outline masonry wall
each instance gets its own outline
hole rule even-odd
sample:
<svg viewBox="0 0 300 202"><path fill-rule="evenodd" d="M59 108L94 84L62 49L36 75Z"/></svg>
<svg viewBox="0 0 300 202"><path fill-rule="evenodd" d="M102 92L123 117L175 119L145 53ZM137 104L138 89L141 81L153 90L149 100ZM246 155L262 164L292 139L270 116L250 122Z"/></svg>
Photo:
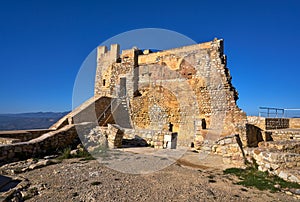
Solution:
<svg viewBox="0 0 300 202"><path fill-rule="evenodd" d="M36 138L47 132L53 131L49 129L34 129L32 130L25 130L7 131L0 131L0 144L12 144L12 143L28 141L32 139Z"/></svg>
<svg viewBox="0 0 300 202"><path fill-rule="evenodd" d="M63 148L73 143L77 137L76 129L74 125L68 125L56 131L46 133L39 137L26 142L17 143L6 145L0 145L0 161L4 162L4 161L8 160L17 159L23 159L27 157L31 157L38 156L41 154L45 154L48 152L59 149L59 148Z"/></svg>
<svg viewBox="0 0 300 202"><path fill-rule="evenodd" d="M266 129L266 130L279 129L289 128L289 119L287 118L266 118L265 121L266 127L265 125Z"/></svg>
<svg viewBox="0 0 300 202"><path fill-rule="evenodd" d="M230 73L226 65L226 57L223 53L223 40L214 40L209 42L152 53L144 54L138 49L123 50L119 58L111 57L113 49L99 54L96 76L95 91L95 95L99 96L104 95L113 97L117 96L121 89L120 82L120 78L126 78L126 90L130 105L129 112L134 129L155 129L168 130L168 124L172 122L174 131L178 133L178 139L186 146L190 145L196 133L196 124L200 121L205 118L209 132L205 134L213 139L237 133L241 135L242 141L247 145L245 124L246 122L246 116L244 112L237 107L236 102L238 98L238 93L232 85Z"/></svg>
<svg viewBox="0 0 300 202"><path fill-rule="evenodd" d="M292 118L288 120L290 121L289 122L290 128L299 129L300 129L300 118Z"/></svg>

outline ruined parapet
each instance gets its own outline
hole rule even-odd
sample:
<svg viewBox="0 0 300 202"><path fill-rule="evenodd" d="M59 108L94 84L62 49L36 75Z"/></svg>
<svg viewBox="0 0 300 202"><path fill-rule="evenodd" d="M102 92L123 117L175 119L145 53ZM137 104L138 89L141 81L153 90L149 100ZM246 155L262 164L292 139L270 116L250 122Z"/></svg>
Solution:
<svg viewBox="0 0 300 202"><path fill-rule="evenodd" d="M109 96L116 97L120 91L126 89L126 92L129 97L133 97L134 94L137 90L137 83L138 79L137 75L138 69L136 69L138 65L137 61L138 55L142 52L135 48L126 50L122 50L122 54L120 56L120 48L118 44L112 44L110 51L107 51L107 47L103 46L98 47L97 56L97 66L95 84L95 89L94 94L98 96ZM121 78L126 79L126 85L122 87Z"/></svg>
<svg viewBox="0 0 300 202"><path fill-rule="evenodd" d="M118 61L120 53L120 48L118 44L112 44L109 51L106 46L99 46L97 49L97 66L95 78L95 84L94 95L97 96L109 96L111 93L109 84L111 75L110 76L110 71L109 71L112 65Z"/></svg>

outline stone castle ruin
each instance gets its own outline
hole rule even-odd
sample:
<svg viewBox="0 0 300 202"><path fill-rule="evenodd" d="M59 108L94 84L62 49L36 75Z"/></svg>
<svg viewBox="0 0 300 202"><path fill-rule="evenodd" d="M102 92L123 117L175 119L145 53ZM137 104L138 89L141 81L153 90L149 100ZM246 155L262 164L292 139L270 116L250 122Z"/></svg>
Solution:
<svg viewBox="0 0 300 202"><path fill-rule="evenodd" d="M189 146L194 140L196 145L202 144L205 139L209 139L216 140L220 137L232 134L241 134L243 140L246 141L245 132L245 127L246 115L237 107L236 102L238 98L238 93L232 85L230 73L226 65L226 57L223 52L223 40L219 40L215 39L214 41L152 53L151 50L140 50L136 48L120 51L119 45L113 44L108 52L106 47L98 47L97 58L97 67L95 83L95 96L112 98L115 106L112 106L112 111L115 123L124 128L131 128L139 133L146 130L168 132L169 125L173 126L171 132L178 134L178 143L184 146ZM105 125L110 121L100 120Z"/></svg>
<svg viewBox="0 0 300 202"><path fill-rule="evenodd" d="M97 66L95 78L94 96L75 109L48 129L42 130L14 131L6 131L0 132L0 160L4 161L29 157L50 152L58 148L62 148L73 143L75 139L79 137L88 150L92 150L100 143L110 148L145 146L151 146L158 149L170 149L194 147L195 150L221 155L225 163L235 166L243 166L246 161L256 161L259 165L261 170L267 170L288 180L300 182L300 175L296 168L300 165L300 119L265 119L261 117L248 117L237 105L238 94L231 82L231 78L224 53L223 39L215 39L208 42L161 51L141 50L134 48L120 51L119 45L112 44L109 51L104 45L97 48ZM296 170L291 173L286 170Z"/></svg>

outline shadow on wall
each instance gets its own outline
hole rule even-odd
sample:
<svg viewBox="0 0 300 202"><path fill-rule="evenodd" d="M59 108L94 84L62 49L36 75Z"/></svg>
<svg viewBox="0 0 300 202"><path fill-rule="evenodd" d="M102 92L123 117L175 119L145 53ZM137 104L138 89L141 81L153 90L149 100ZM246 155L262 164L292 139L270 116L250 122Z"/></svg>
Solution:
<svg viewBox="0 0 300 202"><path fill-rule="evenodd" d="M250 124L246 124L246 130L247 142L247 146L250 147L257 147L259 142L265 141L264 140L262 134L262 129L261 129L258 127L254 125Z"/></svg>

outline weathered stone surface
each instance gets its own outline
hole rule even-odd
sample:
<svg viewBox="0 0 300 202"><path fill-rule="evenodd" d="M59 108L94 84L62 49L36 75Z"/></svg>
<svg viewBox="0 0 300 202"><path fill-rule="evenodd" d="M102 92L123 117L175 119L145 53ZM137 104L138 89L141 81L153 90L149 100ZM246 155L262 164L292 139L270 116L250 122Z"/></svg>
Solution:
<svg viewBox="0 0 300 202"><path fill-rule="evenodd" d="M219 137L237 133L240 134L245 145L246 145L245 128L246 115L236 106L237 93L231 83L231 77L226 66L226 57L223 53L223 40L219 40L215 39L214 41L152 53L145 51L145 54L136 48L128 50L123 50L119 58L116 58L116 48L109 51L102 47L98 47L97 67L95 83L95 96L102 96L117 97L122 95L127 97L127 106L132 126L136 129L168 130L168 124L173 123L173 132L178 132L178 141L180 145L189 146L194 141L194 137L198 132L194 130L195 123L205 119L207 128L217 131ZM211 136L209 132L207 135Z"/></svg>
<svg viewBox="0 0 300 202"><path fill-rule="evenodd" d="M78 136L74 125L68 125L58 130L49 132L42 135L37 138L30 140L26 142L22 142L6 145L0 145L0 160L4 161L15 158L16 159L20 159L28 157L36 156L43 153L45 154L50 151L54 149L62 148L73 143L73 142Z"/></svg>

